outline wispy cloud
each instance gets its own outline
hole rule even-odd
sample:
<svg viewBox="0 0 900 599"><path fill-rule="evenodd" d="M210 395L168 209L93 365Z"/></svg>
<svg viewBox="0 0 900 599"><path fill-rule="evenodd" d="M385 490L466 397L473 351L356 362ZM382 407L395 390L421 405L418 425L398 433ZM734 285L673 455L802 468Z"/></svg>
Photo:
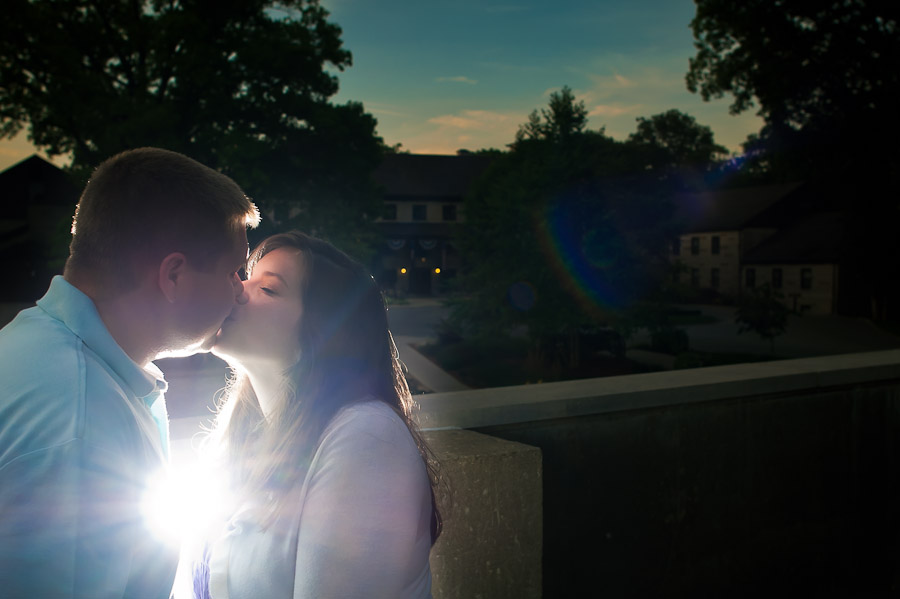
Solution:
<svg viewBox="0 0 900 599"><path fill-rule="evenodd" d="M585 75L592 83L590 94L596 98L604 98L625 93L631 94L647 88L658 88L660 83L658 73L643 73L629 77L618 73L607 75L590 74Z"/></svg>
<svg viewBox="0 0 900 599"><path fill-rule="evenodd" d="M478 84L477 80L474 80L464 76L455 76L453 77L440 77L436 78L436 82L442 82L463 83L471 85Z"/></svg>
<svg viewBox="0 0 900 599"><path fill-rule="evenodd" d="M613 117L629 114L633 114L643 107L639 104L631 105L608 105L600 104L590 108L588 112L588 117L598 116Z"/></svg>
<svg viewBox="0 0 900 599"><path fill-rule="evenodd" d="M375 103L366 103L364 106L367 112L377 115L384 115L400 117L405 117L409 115L408 111L404 111L402 107L391 105L387 105Z"/></svg>
<svg viewBox="0 0 900 599"><path fill-rule="evenodd" d="M495 147L502 147L513 141L519 125L525 121L527 117L525 113L517 111L504 112L470 109L448 114L444 114L425 119L419 126L411 126L409 133L403 140L404 147L415 153L453 154L461 148L476 149Z"/></svg>
<svg viewBox="0 0 900 599"><path fill-rule="evenodd" d="M494 129L507 125L511 122L518 123L512 115L503 113L479 110L465 110L458 114L442 115L428 119L428 123L435 124L456 129L473 130L479 130Z"/></svg>
<svg viewBox="0 0 900 599"><path fill-rule="evenodd" d="M635 82L617 73L612 76L619 87L624 88L633 87L635 84Z"/></svg>

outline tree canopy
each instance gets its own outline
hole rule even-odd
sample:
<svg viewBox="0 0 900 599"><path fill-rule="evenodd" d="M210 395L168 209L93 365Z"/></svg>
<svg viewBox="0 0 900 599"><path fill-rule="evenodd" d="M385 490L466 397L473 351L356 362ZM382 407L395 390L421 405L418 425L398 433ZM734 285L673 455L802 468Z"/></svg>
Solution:
<svg viewBox="0 0 900 599"><path fill-rule="evenodd" d="M637 117L637 130L628 137L630 142L646 145L655 150L652 157L654 168L671 168L698 167L704 169L712 165L718 160L727 156L728 150L714 141L714 134L708 126L701 125L691 116L674 109L647 118Z"/></svg>
<svg viewBox="0 0 900 599"><path fill-rule="evenodd" d="M334 106L328 101L339 89L335 73L351 65L351 54L342 47L340 27L328 21L328 12L315 0L225 0L142 0L131 2L96 0L13 0L4 4L4 19L0 29L0 135L10 137L26 127L31 141L51 155L73 154L73 170L84 176L104 158L130 147L154 145L182 152L233 176L261 205L306 228L352 248L365 240L365 220L378 213L378 198L368 176L380 157L380 140L375 135L375 121L357 102Z"/></svg>
<svg viewBox="0 0 900 599"><path fill-rule="evenodd" d="M466 264L461 279L471 299L458 307L454 316L482 333L503 333L524 325L535 344L555 335L572 333L581 328L611 323L625 308L657 291L662 273L667 272L668 221L671 206L659 178L647 173L642 152L635 144L616 141L600 131L585 131L586 112L567 87L551 95L549 107L531 115L507 153L499 154L466 199L466 227L460 230L462 256Z"/></svg>
<svg viewBox="0 0 900 599"><path fill-rule="evenodd" d="M732 95L731 113L739 113L756 106L767 125L762 137L782 149L786 147L814 155L799 168L816 168L825 173L854 156L864 155L866 160L896 160L895 139L900 130L896 99L900 90L900 39L898 3L873 0L753 0L737 3L724 0L696 0L697 12L691 24L698 53L692 58L686 79L688 88L706 99ZM841 156L833 151L842 146L845 151Z"/></svg>
<svg viewBox="0 0 900 599"><path fill-rule="evenodd" d="M548 108L541 109L540 114L536 108L528 117L528 122L520 126L516 135L517 142L527 139L542 139L564 143L573 136L583 132L586 126L588 112L583 101L576 101L574 94L568 86L564 86L560 91L551 93Z"/></svg>
<svg viewBox="0 0 900 599"><path fill-rule="evenodd" d="M896 110L900 89L900 3L876 0L753 0L737 3L723 0L696 0L697 12L692 24L697 54L691 60L686 85L705 99L732 95L731 112L738 113L756 106L766 123L759 134L748 139L750 171L772 178L806 180L821 207L846 212L842 257L842 281L857 281L842 287L853 295L851 311L883 318L892 312L886 307L900 299L900 267L894 257L900 253L900 238L890 232L900 210L900 153L896 141L900 133L900 111Z"/></svg>
<svg viewBox="0 0 900 599"><path fill-rule="evenodd" d="M786 332L790 310L784 303L782 295L766 283L760 287L747 290L741 297L735 315L735 322L739 325L738 334L742 334L746 332L755 332L764 340L768 340L770 344L770 353L774 354L774 339Z"/></svg>

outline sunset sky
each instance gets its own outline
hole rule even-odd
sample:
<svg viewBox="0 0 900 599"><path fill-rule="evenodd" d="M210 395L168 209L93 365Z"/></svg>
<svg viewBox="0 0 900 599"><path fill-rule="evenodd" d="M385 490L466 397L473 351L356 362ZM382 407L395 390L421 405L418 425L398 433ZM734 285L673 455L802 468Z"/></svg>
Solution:
<svg viewBox="0 0 900 599"><path fill-rule="evenodd" d="M762 123L754 114L728 115L729 97L707 103L685 89L684 77L694 50L689 25L695 10L692 0L571 0L507 3L472 0L321 0L335 22L343 28L344 47L353 53L353 66L338 75L342 87L335 102L360 101L378 120L378 133L391 145L399 143L413 153L455 153L458 149L505 148L532 109L546 107L550 93L568 84L588 108L590 129L604 128L613 138L624 139L635 129L635 120L677 107L713 129L717 141L735 152L749 133L758 131ZM22 135L17 139L0 141L0 170L35 152Z"/></svg>

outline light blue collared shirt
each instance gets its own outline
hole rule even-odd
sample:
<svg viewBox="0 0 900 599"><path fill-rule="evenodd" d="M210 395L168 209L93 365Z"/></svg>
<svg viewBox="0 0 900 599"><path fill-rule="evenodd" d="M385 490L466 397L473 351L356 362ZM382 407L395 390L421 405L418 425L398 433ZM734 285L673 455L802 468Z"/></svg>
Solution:
<svg viewBox="0 0 900 599"><path fill-rule="evenodd" d="M0 332L0 593L26 597L169 597L178 551L156 540L140 512L148 478L167 464L168 429L164 395L167 385L156 365L140 368L111 337L90 298L57 275L35 307L23 311Z"/></svg>

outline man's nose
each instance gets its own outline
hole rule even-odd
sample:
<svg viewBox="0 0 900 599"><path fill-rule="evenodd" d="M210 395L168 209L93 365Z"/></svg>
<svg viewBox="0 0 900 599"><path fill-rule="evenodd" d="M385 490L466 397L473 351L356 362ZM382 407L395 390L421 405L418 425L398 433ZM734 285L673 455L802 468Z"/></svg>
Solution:
<svg viewBox="0 0 900 599"><path fill-rule="evenodd" d="M235 299L236 303L241 304L245 304L249 301L249 297L244 288L244 282L239 278L241 277L236 276L234 285L235 293Z"/></svg>

